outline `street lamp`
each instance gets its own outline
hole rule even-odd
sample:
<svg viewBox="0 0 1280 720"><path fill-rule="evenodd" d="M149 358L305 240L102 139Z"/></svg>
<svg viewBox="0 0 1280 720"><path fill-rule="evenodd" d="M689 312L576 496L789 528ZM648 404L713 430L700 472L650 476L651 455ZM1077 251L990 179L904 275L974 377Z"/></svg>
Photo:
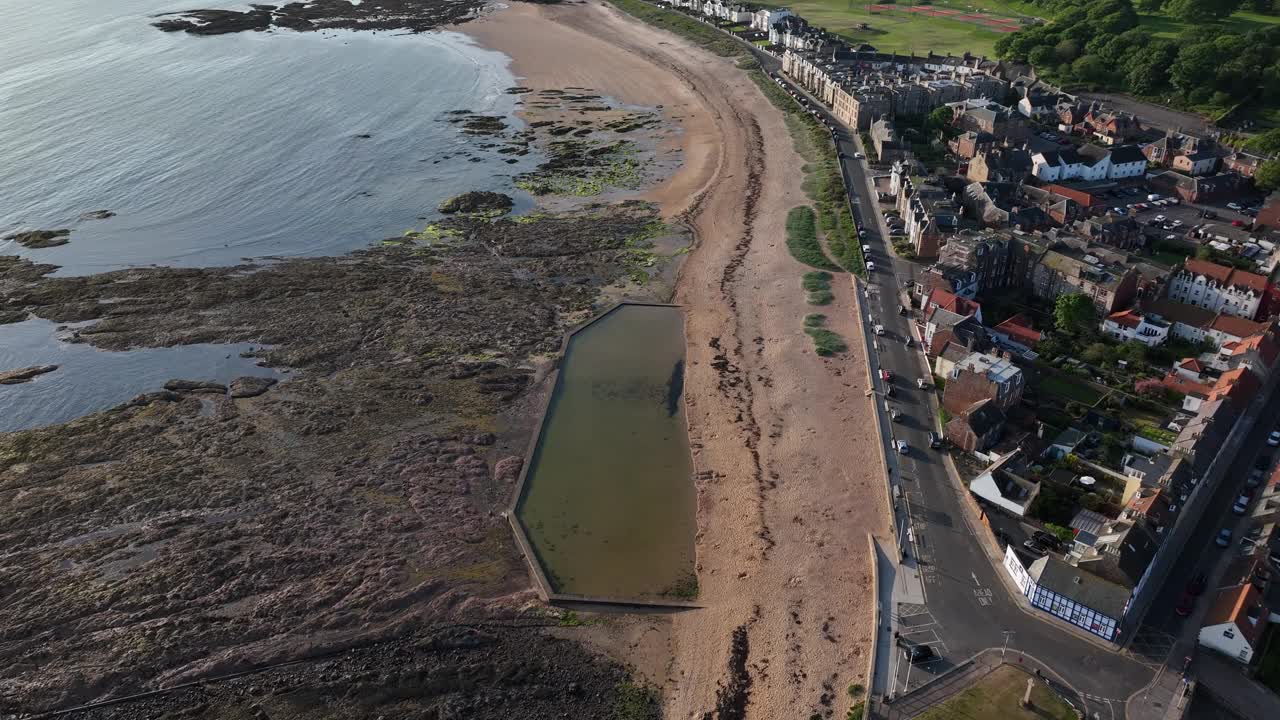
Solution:
<svg viewBox="0 0 1280 720"><path fill-rule="evenodd" d="M1011 635L1016 633L1012 630L1005 630L1001 632L1004 636L1004 642L1002 648L1002 663L1004 661L1010 634Z"/></svg>

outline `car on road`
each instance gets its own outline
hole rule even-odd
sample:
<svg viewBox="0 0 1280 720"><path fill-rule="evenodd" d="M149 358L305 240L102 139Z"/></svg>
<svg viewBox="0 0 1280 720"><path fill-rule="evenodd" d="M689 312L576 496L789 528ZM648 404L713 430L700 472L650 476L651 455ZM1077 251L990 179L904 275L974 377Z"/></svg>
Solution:
<svg viewBox="0 0 1280 720"><path fill-rule="evenodd" d="M886 369L880 369L880 377L882 381L888 382L892 381L892 374L890 370Z"/></svg>
<svg viewBox="0 0 1280 720"><path fill-rule="evenodd" d="M886 397L894 397L896 393L894 385L887 385L885 389L884 393Z"/></svg>
<svg viewBox="0 0 1280 720"><path fill-rule="evenodd" d="M1280 447L1280 430L1275 430L1270 433L1268 437L1266 442L1268 446L1275 447Z"/></svg>
<svg viewBox="0 0 1280 720"><path fill-rule="evenodd" d="M873 251L870 245L865 244L863 245L862 246L862 250L864 254L864 255L869 254Z"/></svg>
<svg viewBox="0 0 1280 720"><path fill-rule="evenodd" d="M905 347L910 348L914 347L914 341L912 337L908 336L905 340Z"/></svg>
<svg viewBox="0 0 1280 720"><path fill-rule="evenodd" d="M856 159L864 159L865 157L864 153L858 152L854 152L852 156Z"/></svg>
<svg viewBox="0 0 1280 720"><path fill-rule="evenodd" d="M870 261L866 261L866 268L868 272L874 272L876 267L874 262Z"/></svg>
<svg viewBox="0 0 1280 720"><path fill-rule="evenodd" d="M941 438L936 432L930 431L927 435L929 446L932 448L937 448L941 446Z"/></svg>
<svg viewBox="0 0 1280 720"><path fill-rule="evenodd" d="M1196 602L1195 596L1188 593L1184 593L1181 598L1178 604L1174 609L1175 613L1181 617L1188 617L1193 610Z"/></svg>
<svg viewBox="0 0 1280 720"><path fill-rule="evenodd" d="M873 331L875 335L882 336L886 333L883 325L878 324L874 326Z"/></svg>
<svg viewBox="0 0 1280 720"><path fill-rule="evenodd" d="M1155 216L1154 220L1158 223L1162 223L1166 221L1166 215L1160 214Z"/></svg>
<svg viewBox="0 0 1280 720"><path fill-rule="evenodd" d="M921 644L904 647L902 656L912 664L921 664L929 662L937 658L937 656L930 646Z"/></svg>
<svg viewBox="0 0 1280 720"><path fill-rule="evenodd" d="M1233 531L1227 528L1221 528L1215 539L1215 544L1220 547L1224 548L1229 547Z"/></svg>
<svg viewBox="0 0 1280 720"><path fill-rule="evenodd" d="M860 229L859 228L858 234L860 238L864 238L868 236L868 231L864 228Z"/></svg>
<svg viewBox="0 0 1280 720"><path fill-rule="evenodd" d="M1243 221L1239 220L1233 220L1230 224L1234 227L1243 227L1245 223Z"/></svg>
<svg viewBox="0 0 1280 720"><path fill-rule="evenodd" d="M1180 227L1184 224L1182 220L1181 220L1176 219L1172 221L1171 225L1176 228Z"/></svg>
<svg viewBox="0 0 1280 720"><path fill-rule="evenodd" d="M1243 210L1243 206L1235 202L1230 202L1226 204L1228 208L1237 211Z"/></svg>
<svg viewBox="0 0 1280 720"><path fill-rule="evenodd" d="M1238 515L1243 515L1247 513L1249 499L1245 497L1240 496L1232 507L1232 513Z"/></svg>
<svg viewBox="0 0 1280 720"><path fill-rule="evenodd" d="M1205 210L1200 213L1200 217L1208 219L1217 219L1218 217L1217 213L1211 210Z"/></svg>
<svg viewBox="0 0 1280 720"><path fill-rule="evenodd" d="M909 314L909 310L905 305L900 305L898 309L899 316L906 316Z"/></svg>
<svg viewBox="0 0 1280 720"><path fill-rule="evenodd" d="M1245 482L1245 487L1249 489L1254 489L1261 485L1264 477L1264 472L1257 468L1252 468Z"/></svg>
<svg viewBox="0 0 1280 720"><path fill-rule="evenodd" d="M894 442L896 448L899 453L905 455L909 453L909 446L905 440L898 440Z"/></svg>

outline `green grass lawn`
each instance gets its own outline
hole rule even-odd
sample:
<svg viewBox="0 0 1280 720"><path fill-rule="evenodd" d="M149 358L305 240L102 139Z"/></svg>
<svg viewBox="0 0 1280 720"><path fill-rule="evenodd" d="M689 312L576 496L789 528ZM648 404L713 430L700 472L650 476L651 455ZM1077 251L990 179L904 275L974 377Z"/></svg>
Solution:
<svg viewBox="0 0 1280 720"><path fill-rule="evenodd" d="M896 10L889 12L870 12L867 3L851 4L846 0L798 0L787 5L811 23L835 32L855 42L869 43L881 51L890 52L925 54L929 52L961 54L967 51L992 57L994 43L1003 34L979 25L945 18L917 15ZM1003 17L1017 14L1010 10L1010 4L994 0L977 0L967 3L945 0L932 5L957 9L984 7ZM868 23L869 30L858 29L859 23Z"/></svg>
<svg viewBox="0 0 1280 720"><path fill-rule="evenodd" d="M1054 395L1091 406L1098 402L1104 395L1089 385L1079 382L1068 376L1053 374L1046 372L1041 375L1037 385L1039 392Z"/></svg>
<svg viewBox="0 0 1280 720"><path fill-rule="evenodd" d="M1227 32L1242 34L1265 25L1275 25L1280 24L1280 16L1272 16L1246 12L1237 12L1217 25ZM1141 14L1140 19L1140 26L1148 30L1154 35L1161 37L1176 38L1188 27L1187 23L1166 15L1153 15Z"/></svg>
<svg viewBox="0 0 1280 720"><path fill-rule="evenodd" d="M1024 709L1020 704L1025 691L1029 675L1010 666L1001 666L974 685L943 703L918 716L916 720L949 720L975 718L998 718L1002 720L1074 720L1077 716L1074 709L1041 682L1036 683L1031 694L1033 709Z"/></svg>

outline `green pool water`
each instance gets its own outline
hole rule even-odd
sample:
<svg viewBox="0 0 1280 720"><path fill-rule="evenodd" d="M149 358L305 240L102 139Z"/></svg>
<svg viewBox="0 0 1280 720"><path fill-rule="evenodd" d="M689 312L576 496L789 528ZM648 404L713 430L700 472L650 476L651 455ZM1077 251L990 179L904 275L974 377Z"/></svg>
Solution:
<svg viewBox="0 0 1280 720"><path fill-rule="evenodd" d="M516 512L555 593L626 599L687 598L694 571L695 495L682 391L684 354L683 317L680 308L623 304L574 335L569 341Z"/></svg>

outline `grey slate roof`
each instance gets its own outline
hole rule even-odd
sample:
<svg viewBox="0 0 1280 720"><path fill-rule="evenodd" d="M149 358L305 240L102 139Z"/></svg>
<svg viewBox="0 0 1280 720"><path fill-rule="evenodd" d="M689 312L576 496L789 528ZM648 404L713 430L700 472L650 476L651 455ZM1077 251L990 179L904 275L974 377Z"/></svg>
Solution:
<svg viewBox="0 0 1280 720"><path fill-rule="evenodd" d="M1080 568L1074 567L1049 554L1033 562L1027 571L1038 585L1112 618L1118 619L1122 617L1130 595L1130 590L1116 583L1109 581Z"/></svg>

